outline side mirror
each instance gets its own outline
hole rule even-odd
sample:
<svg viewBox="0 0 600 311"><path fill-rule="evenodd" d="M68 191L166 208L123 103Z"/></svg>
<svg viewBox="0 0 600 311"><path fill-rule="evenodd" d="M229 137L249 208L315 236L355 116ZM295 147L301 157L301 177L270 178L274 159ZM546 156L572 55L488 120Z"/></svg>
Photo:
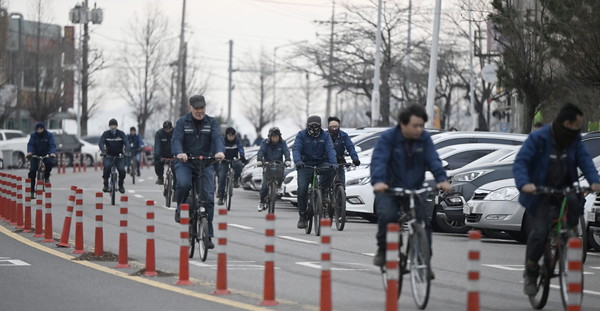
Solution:
<svg viewBox="0 0 600 311"><path fill-rule="evenodd" d="M448 169L448 167L449 163L447 161L443 160L442 159L442 164L444 169Z"/></svg>
<svg viewBox="0 0 600 311"><path fill-rule="evenodd" d="M355 150L357 153L362 151L362 148L358 146L355 146Z"/></svg>

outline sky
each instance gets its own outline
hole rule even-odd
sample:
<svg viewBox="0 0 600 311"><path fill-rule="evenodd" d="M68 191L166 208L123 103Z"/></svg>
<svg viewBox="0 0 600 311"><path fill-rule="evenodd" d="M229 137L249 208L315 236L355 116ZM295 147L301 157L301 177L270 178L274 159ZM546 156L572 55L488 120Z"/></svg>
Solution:
<svg viewBox="0 0 600 311"><path fill-rule="evenodd" d="M318 39L316 33L324 30L317 25L316 20L329 20L331 16L332 4L331 0L217 0L210 1L188 0L186 11L186 36L195 57L201 59L204 74L208 74L210 87L205 95L209 103L207 115L227 114L227 63L229 51L228 40L234 40L234 68L237 60L248 54L257 54L262 50L268 55L272 55L274 47L287 46L278 48L278 56L291 47L290 43L306 40L315 43ZM172 49L178 49L178 37L181 20L182 0L99 0L88 4L92 8L94 3L104 11L104 19L101 25L90 25L91 35L91 44L103 50L108 66L127 43L127 32L135 15L142 16L148 4L155 4L167 15L171 36L165 39L172 41ZM88 130L90 134L98 134L107 129L107 121L113 117L120 121L120 129L135 125L131 112L114 86L114 71L106 69L100 74L98 91L103 94L101 111L88 122ZM51 3L48 22L64 25L71 25L68 18L68 11L80 2L69 0L43 0ZM239 131L253 138L255 134L250 124L244 117L244 113L240 106L239 94L234 91L232 117ZM34 20L33 0L10 0L3 2L8 2L9 12L21 12L27 20ZM287 119L281 119L275 124L292 132L300 129ZM151 125L145 136L149 138L162 122ZM368 3L368 0L349 0L353 4ZM76 132L75 128L66 127L68 132ZM267 126L263 131L263 138L268 130ZM336 10L341 10L337 0ZM324 99L321 106L316 108L324 108Z"/></svg>

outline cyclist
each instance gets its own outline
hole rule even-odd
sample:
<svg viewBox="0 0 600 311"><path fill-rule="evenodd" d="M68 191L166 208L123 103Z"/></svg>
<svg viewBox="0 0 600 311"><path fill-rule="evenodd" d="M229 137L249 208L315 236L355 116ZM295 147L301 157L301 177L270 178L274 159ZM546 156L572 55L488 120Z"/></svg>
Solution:
<svg viewBox="0 0 600 311"><path fill-rule="evenodd" d="M343 152L347 151L351 157L352 161L355 166L360 166L360 161L356 151L353 143L347 133L341 130L340 127L341 123L340 119L334 116L330 116L328 119L328 132L330 135L333 142L334 148L336 152L336 158L338 164L347 163ZM344 167L339 167L337 173L340 181L345 185L345 172Z"/></svg>
<svg viewBox="0 0 600 311"><path fill-rule="evenodd" d="M308 188L312 178L312 169L303 166L317 166L320 170L319 187L324 195L333 181L337 161L331 138L321 127L321 117L314 115L307 118L307 128L299 132L295 139L293 147L293 156L298 174L298 197L299 220L296 227L303 230L307 225L306 212L308 197ZM328 200L324 196L323 201Z"/></svg>
<svg viewBox="0 0 600 311"><path fill-rule="evenodd" d="M371 181L375 195L374 203L378 220L378 230L376 236L378 248L373 261L374 266L383 266L385 262L387 224L398 221L398 203L407 208L409 202L408 198L394 196L385 192L388 188L398 187L406 189L422 189L427 168L433 173L438 188L445 191L450 189L446 174L432 141L429 133L424 130L424 125L428 118L423 106L413 105L402 110L398 117L398 126L389 129L382 133L376 144L372 154L371 167ZM418 221L425 222L430 247L431 245L431 229L429 221L427 208L424 204L424 200L415 200L415 214Z"/></svg>
<svg viewBox="0 0 600 311"><path fill-rule="evenodd" d="M157 178L156 184L160 185L164 185L164 166L165 162L160 160L163 158L172 158L173 154L171 150L171 145L173 133L173 126L171 121L168 120L163 122L162 128L156 131L155 135L154 146L154 165L155 171Z"/></svg>
<svg viewBox="0 0 600 311"><path fill-rule="evenodd" d="M288 167L291 165L289 149L285 140L282 139L281 133L279 127L273 127L269 129L268 138L261 143L257 156L257 161L261 162L284 161L285 166ZM258 205L258 211L260 212L266 209L265 200L268 193L268 185L267 181L263 179L260 192L260 201ZM282 183L280 179L279 184Z"/></svg>
<svg viewBox="0 0 600 311"><path fill-rule="evenodd" d="M228 127L226 130L226 136L224 141L225 149L225 159L230 160L237 158L242 162L232 162L234 170L234 187L239 189L239 180L243 166L242 163L246 162L244 149L240 139L236 135L236 130L232 127ZM219 172L218 177L219 184L218 187L218 205L223 205L224 203L225 183L229 167L229 163L225 163L221 162L218 167Z"/></svg>
<svg viewBox="0 0 600 311"><path fill-rule="evenodd" d="M189 98L189 113L181 117L176 123L173 135L172 147L172 151L179 160L175 164L175 169L178 180L176 188L177 208L175 214L175 221L179 223L180 217L180 204L186 202L192 183L192 176L196 176L200 173L198 167L192 163L188 162L188 154L195 156L214 156L218 162L223 159L225 150L222 137L219 130L219 125L217 120L205 114L206 106L206 102L204 96L200 95L195 95ZM208 248L215 248L212 241L213 233L213 227L212 223L214 212L214 172L211 165L207 165L204 169L202 185L203 189L197 189L203 198L208 215L210 242L206 244Z"/></svg>
<svg viewBox="0 0 600 311"><path fill-rule="evenodd" d="M140 153L145 147L144 143L140 135L138 135L135 127L130 127L130 134L127 135L127 138L130 144L131 154L132 157L135 157L136 161L136 175L140 177L140 159L141 161ZM130 173L131 160L129 157L127 160L127 173Z"/></svg>
<svg viewBox="0 0 600 311"><path fill-rule="evenodd" d="M127 136L124 132L118 129L118 121L114 118L109 121L109 129L102 134L99 141L99 147L103 155L118 156L122 154L124 155L128 155L130 151L130 145L128 141ZM126 174L124 166L125 166L124 159L122 158L114 158L104 157L103 162L104 169L103 172L103 185L102 192L109 192L108 184L112 166L114 161L119 174L118 186L118 190L121 194L125 192L124 185L124 181Z"/></svg>
<svg viewBox="0 0 600 311"><path fill-rule="evenodd" d="M41 156L45 156L49 154L50 158L42 159L45 166L44 177L44 182L49 184L50 180L49 177L54 164L54 158L56 155L56 146L53 134L46 130L44 122L38 122L35 126L35 131L31 133L27 146L27 153L26 157L31 157L32 155ZM38 158L31 158L30 163L30 168L28 176L31 180L31 188L33 193L36 180L36 175L40 159Z"/></svg>
<svg viewBox="0 0 600 311"><path fill-rule="evenodd" d="M593 191L600 191L600 180L596 169L589 154L581 140L580 130L583 119L583 112L576 106L568 102L561 109L553 122L531 133L520 149L513 165L513 170L516 186L522 192L518 200L526 209L529 223L532 229L528 236L525 260L524 285L524 294L529 295L535 295L537 291L536 282L539 270L538 262L543 254L551 223L559 215L548 212L551 206L561 206L562 197L543 195L533 195L539 186L545 186L555 188L566 188L578 181L578 171L579 167L591 185ZM567 225L572 228L577 226L578 220L583 211L583 199L575 195L569 195L567 203Z"/></svg>

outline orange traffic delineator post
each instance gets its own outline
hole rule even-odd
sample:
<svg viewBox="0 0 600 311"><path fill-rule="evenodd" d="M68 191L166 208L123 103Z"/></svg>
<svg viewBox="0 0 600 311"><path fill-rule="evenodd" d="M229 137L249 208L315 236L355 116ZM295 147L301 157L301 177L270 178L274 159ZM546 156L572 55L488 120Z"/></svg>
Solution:
<svg viewBox="0 0 600 311"><path fill-rule="evenodd" d="M24 212L23 207L24 209L23 178L21 177L17 177L17 206L16 213L17 217L16 222L16 229L24 229Z"/></svg>
<svg viewBox="0 0 600 311"><path fill-rule="evenodd" d="M128 197L126 196L121 196L120 216L121 214L120 225L121 231L119 237L119 245L118 264L114 267L119 268L129 268L130 266L128 263L128 242L127 231Z"/></svg>
<svg viewBox="0 0 600 311"><path fill-rule="evenodd" d="M158 275L156 270L155 249L155 242L154 235L155 231L154 220L155 216L154 209L154 200L146 200L147 210L146 216L147 220L147 225L146 256L146 270L144 273L145 276L154 276Z"/></svg>
<svg viewBox="0 0 600 311"><path fill-rule="evenodd" d="M17 225L17 220L16 222L17 216L17 212L16 185L16 181L15 183L16 176L11 174L10 179L10 208L11 214L10 221L10 225L15 226Z"/></svg>
<svg viewBox="0 0 600 311"><path fill-rule="evenodd" d="M567 311L580 311L583 294L583 281L582 242L580 238L573 237L568 240L567 249L567 292L568 302L566 308Z"/></svg>
<svg viewBox="0 0 600 311"><path fill-rule="evenodd" d="M45 219L44 223L45 227L45 239L41 242L47 243L54 242L53 235L52 209L52 202L51 183L45 183Z"/></svg>
<svg viewBox="0 0 600 311"><path fill-rule="evenodd" d="M322 247L321 254L321 280L320 303L320 311L332 311L332 300L331 277L331 219L327 218L323 218L321 221L321 243Z"/></svg>
<svg viewBox="0 0 600 311"><path fill-rule="evenodd" d="M468 253L468 268L467 305L467 311L480 311L479 281L480 279L480 260L481 232L477 230L469 230Z"/></svg>
<svg viewBox="0 0 600 311"><path fill-rule="evenodd" d="M227 210L224 205L219 208L218 212L219 216L217 245L217 272L216 289L212 294L223 295L230 294L227 288Z"/></svg>
<svg viewBox="0 0 600 311"><path fill-rule="evenodd" d="M60 241L56 245L59 247L70 247L68 242L69 238L73 212L74 208L75 199L75 195L77 188L76 186L71 186L71 191L68 197L68 199L65 218L63 223L63 227Z"/></svg>
<svg viewBox="0 0 600 311"><path fill-rule="evenodd" d="M192 283L189 279L189 248L189 208L189 204L180 204L180 221L181 229L180 236L181 240L180 253L180 259L179 280L174 284L179 285L191 285Z"/></svg>
<svg viewBox="0 0 600 311"><path fill-rule="evenodd" d="M25 200L24 211L24 228L23 232L26 233L31 232L32 227L31 226L31 221L32 217L31 210L31 179L27 178L26 180L25 178L25 192L24 196Z"/></svg>
<svg viewBox="0 0 600 311"><path fill-rule="evenodd" d="M275 213L268 213L265 217L266 221L265 232L265 259L264 288L263 299L260 305L265 306L273 306L278 305L275 295L275 273L274 269L275 239Z"/></svg>
<svg viewBox="0 0 600 311"><path fill-rule="evenodd" d="M387 225L386 242L386 274L387 278L386 291L386 311L394 311L398 310L398 290L399 264L398 260L399 252L399 225L396 223L391 223Z"/></svg>
<svg viewBox="0 0 600 311"><path fill-rule="evenodd" d="M72 253L77 254L84 254L84 248L83 215L83 189L78 188L76 189L75 202L75 248Z"/></svg>
<svg viewBox="0 0 600 311"><path fill-rule="evenodd" d="M37 181L36 199L36 203L35 224L35 233L32 237L44 237L43 230L43 199L44 199L42 187L43 183L43 181Z"/></svg>
<svg viewBox="0 0 600 311"><path fill-rule="evenodd" d="M0 172L0 221L5 221L7 212L6 207L4 196L4 179L5 173Z"/></svg>
<svg viewBox="0 0 600 311"><path fill-rule="evenodd" d="M95 208L96 212L95 219L95 243L94 256L100 256L104 253L103 248L103 192L96 192L96 196Z"/></svg>

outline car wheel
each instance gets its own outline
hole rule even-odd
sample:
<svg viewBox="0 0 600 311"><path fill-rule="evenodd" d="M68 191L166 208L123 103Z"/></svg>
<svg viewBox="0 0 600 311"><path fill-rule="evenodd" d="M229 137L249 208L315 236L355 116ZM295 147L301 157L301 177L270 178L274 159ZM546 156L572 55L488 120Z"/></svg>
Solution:
<svg viewBox="0 0 600 311"><path fill-rule="evenodd" d="M595 231L590 228L590 226L589 225L587 229L588 235L588 246L595 249L596 251L600 251L600 231Z"/></svg>
<svg viewBox="0 0 600 311"><path fill-rule="evenodd" d="M19 152L14 152L13 155L13 168L23 168L25 163L25 158L23 154Z"/></svg>
<svg viewBox="0 0 600 311"><path fill-rule="evenodd" d="M468 232L471 228L471 227L466 225L464 220L460 221L450 221L441 217L435 217L435 221L437 226L442 232L453 233L464 233Z"/></svg>
<svg viewBox="0 0 600 311"><path fill-rule="evenodd" d="M90 167L94 165L94 160L92 156L88 154L85 155L84 165L88 167Z"/></svg>

